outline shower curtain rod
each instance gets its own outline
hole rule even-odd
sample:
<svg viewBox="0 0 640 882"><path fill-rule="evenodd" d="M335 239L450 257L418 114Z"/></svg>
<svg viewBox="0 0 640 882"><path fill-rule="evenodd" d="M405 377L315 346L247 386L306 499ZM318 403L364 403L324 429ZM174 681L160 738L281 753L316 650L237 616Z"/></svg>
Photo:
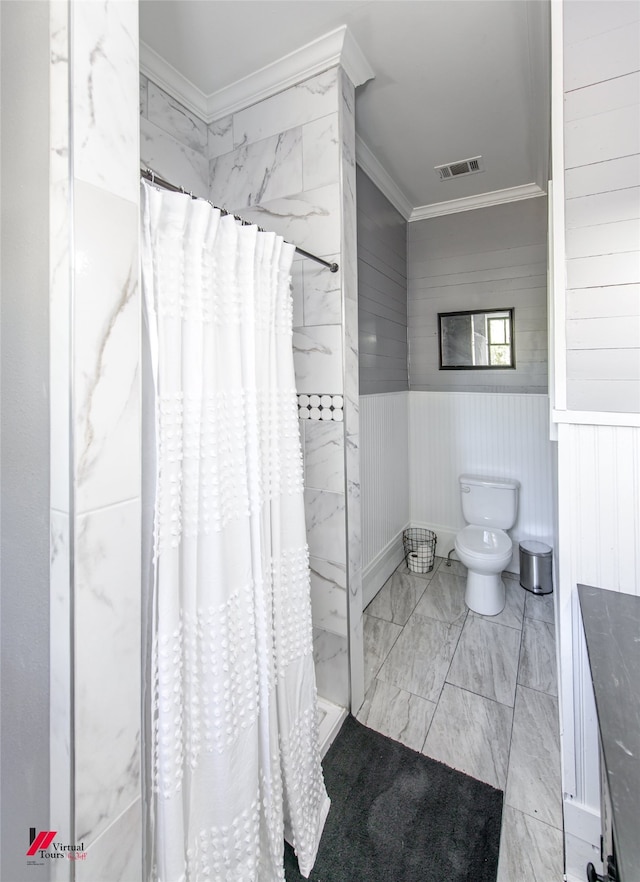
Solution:
<svg viewBox="0 0 640 882"><path fill-rule="evenodd" d="M178 192L189 196L193 199L203 199L203 197L196 196L182 187L171 183L157 174L152 169L145 167L140 167L140 173L141 177L162 188L174 192ZM333 273L338 272L339 266L336 262L329 262L295 245L296 252L328 268ZM232 214L227 209L216 206L208 200L203 200L208 202L211 206L225 215ZM243 225L252 225L252 222L248 221L237 215L233 215L235 219ZM261 232L265 232L262 227L257 227Z"/></svg>

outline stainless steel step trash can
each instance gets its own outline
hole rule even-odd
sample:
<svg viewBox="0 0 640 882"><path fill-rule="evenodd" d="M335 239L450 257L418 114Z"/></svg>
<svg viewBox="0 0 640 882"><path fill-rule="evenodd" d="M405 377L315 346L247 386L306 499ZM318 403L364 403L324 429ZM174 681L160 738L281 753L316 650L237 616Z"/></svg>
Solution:
<svg viewBox="0 0 640 882"><path fill-rule="evenodd" d="M553 588L552 579L552 549L544 543L532 540L520 542L520 585L525 589L535 594L542 595L552 593Z"/></svg>

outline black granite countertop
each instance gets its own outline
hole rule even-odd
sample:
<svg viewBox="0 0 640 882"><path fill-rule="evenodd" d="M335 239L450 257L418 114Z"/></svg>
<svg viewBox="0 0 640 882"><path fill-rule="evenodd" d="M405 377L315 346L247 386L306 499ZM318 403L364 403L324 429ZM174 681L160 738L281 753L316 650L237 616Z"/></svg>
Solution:
<svg viewBox="0 0 640 882"><path fill-rule="evenodd" d="M620 878L626 882L638 882L640 878L640 596L580 585L578 589L597 711L602 749L612 808L612 819Z"/></svg>

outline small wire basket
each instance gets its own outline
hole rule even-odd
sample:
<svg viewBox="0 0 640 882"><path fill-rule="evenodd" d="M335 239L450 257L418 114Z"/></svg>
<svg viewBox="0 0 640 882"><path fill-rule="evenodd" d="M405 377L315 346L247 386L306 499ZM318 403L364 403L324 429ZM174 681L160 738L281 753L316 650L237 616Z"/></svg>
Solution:
<svg viewBox="0 0 640 882"><path fill-rule="evenodd" d="M435 552L437 541L437 536L433 531L422 528L410 528L403 531L403 543L405 559L408 569L416 573L426 573L432 571L435 561Z"/></svg>

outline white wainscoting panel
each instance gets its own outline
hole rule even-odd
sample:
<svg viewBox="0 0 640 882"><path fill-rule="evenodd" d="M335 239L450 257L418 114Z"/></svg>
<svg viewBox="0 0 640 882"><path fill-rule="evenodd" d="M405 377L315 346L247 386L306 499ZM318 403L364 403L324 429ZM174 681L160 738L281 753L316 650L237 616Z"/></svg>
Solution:
<svg viewBox="0 0 640 882"><path fill-rule="evenodd" d="M563 740L563 784L565 792L565 830L567 838L567 869L574 872L579 865L583 866L598 843L599 827L587 823L590 813L599 816L598 746L595 707L576 587L580 583L636 595L640 594L640 511L636 502L640 497L640 427L565 424L558 426L559 459L558 464L559 526L563 552L559 563L558 596L556 602L562 700L561 705Z"/></svg>
<svg viewBox="0 0 640 882"><path fill-rule="evenodd" d="M409 523L409 509L408 403L410 393L399 392L360 396L360 432L362 511L362 537L364 604L366 605L400 561L402 554L402 531Z"/></svg>
<svg viewBox="0 0 640 882"><path fill-rule="evenodd" d="M515 542L528 538L537 538L554 546L551 443L549 439L548 396L539 394L440 392L411 391L409 412L410 508L412 524L428 526L438 534L437 555L444 555L451 548L454 535L465 523L462 515L458 477L465 473L515 478L521 482L518 519L510 533ZM518 553L514 553L514 559L509 569L517 572L519 567Z"/></svg>

